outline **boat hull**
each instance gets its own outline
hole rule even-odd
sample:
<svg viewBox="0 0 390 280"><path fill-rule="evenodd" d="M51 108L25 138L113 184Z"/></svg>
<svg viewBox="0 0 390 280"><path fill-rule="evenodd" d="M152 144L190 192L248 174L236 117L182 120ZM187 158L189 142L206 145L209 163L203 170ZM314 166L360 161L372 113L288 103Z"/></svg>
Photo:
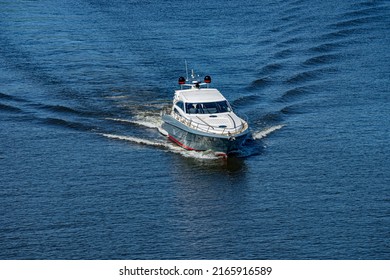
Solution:
<svg viewBox="0 0 390 280"><path fill-rule="evenodd" d="M169 115L165 115L163 118L163 123L162 128L168 132L168 138L177 144L188 150L202 151L211 150L217 153L228 154L233 152L239 150L241 146L248 136L248 130L236 135L229 136L207 133L196 130L186 126Z"/></svg>

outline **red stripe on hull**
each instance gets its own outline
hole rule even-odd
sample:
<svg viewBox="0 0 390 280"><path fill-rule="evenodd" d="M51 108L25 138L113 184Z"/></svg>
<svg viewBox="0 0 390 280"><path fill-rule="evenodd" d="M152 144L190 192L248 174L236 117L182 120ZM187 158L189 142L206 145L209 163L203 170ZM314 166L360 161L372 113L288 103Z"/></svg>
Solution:
<svg viewBox="0 0 390 280"><path fill-rule="evenodd" d="M175 138L170 135L168 135L168 138L175 143L180 146L187 150L192 151L202 152L200 151L202 150L195 150L195 149L188 146L182 143ZM225 153L219 152L214 154L217 154L215 155L221 157L225 159L227 158L227 154Z"/></svg>
<svg viewBox="0 0 390 280"><path fill-rule="evenodd" d="M187 150L196 150L182 143L170 135L168 135L168 138L175 143L180 146L186 149Z"/></svg>

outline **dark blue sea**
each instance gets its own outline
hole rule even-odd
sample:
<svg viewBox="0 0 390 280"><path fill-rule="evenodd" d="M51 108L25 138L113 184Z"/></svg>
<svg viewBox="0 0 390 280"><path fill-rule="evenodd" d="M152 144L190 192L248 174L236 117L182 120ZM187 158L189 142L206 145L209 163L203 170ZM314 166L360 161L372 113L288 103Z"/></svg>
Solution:
<svg viewBox="0 0 390 280"><path fill-rule="evenodd" d="M338 1L280 0L200 1L153 1L125 0L109 1L7 0L0 2L0 259L390 259L390 2L369 0ZM247 116L253 135L239 153L225 160L209 152L188 152L176 146L159 133L161 111L170 106L179 75L185 77L185 62L200 75L211 75L213 83L229 100L238 114Z"/></svg>

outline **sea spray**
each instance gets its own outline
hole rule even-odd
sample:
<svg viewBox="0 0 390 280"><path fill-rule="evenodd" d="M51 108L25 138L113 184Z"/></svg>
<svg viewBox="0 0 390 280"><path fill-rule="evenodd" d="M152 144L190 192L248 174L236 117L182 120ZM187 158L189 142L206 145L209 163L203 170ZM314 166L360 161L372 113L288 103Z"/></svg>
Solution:
<svg viewBox="0 0 390 280"><path fill-rule="evenodd" d="M283 125L278 125L267 128L260 131L255 132L252 134L252 138L255 140L259 140L264 138L275 131L280 129L284 127L285 125L281 124Z"/></svg>

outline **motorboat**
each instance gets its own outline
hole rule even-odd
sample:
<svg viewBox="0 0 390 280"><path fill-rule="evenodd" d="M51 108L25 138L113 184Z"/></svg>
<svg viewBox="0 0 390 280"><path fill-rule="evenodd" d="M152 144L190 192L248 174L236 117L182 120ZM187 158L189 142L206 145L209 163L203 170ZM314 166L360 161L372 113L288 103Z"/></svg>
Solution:
<svg viewBox="0 0 390 280"><path fill-rule="evenodd" d="M211 80L211 76L205 76L202 83L192 70L191 78L179 77L178 82L180 89L175 90L172 108L162 115L162 127L167 133L168 138L180 146L188 150L203 151L212 151L221 156L226 156L239 150L247 138L249 133L248 122L234 113L232 108L227 99L216 89L210 87Z"/></svg>

